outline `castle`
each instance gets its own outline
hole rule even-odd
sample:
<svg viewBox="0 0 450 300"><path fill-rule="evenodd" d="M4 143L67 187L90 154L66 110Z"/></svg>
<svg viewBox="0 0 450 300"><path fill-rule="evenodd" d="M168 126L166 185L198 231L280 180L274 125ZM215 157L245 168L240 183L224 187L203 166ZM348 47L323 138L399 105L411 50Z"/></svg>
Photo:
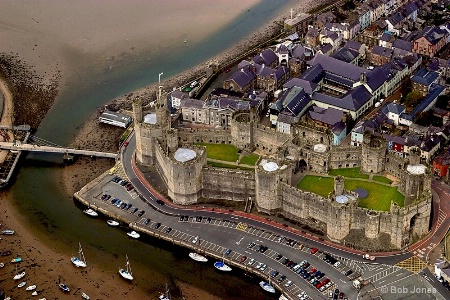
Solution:
<svg viewBox="0 0 450 300"><path fill-rule="evenodd" d="M431 190L431 180L429 168L421 163L419 153L412 151L407 160L387 151L385 140L378 136L366 134L362 146L333 146L328 132L306 123L295 125L290 134L280 133L259 123L259 118L254 111L237 111L232 116L230 129L203 129L177 128L178 121L173 121L167 108L166 95L161 95L161 88L155 104L144 106L141 99L134 99L133 104L133 111L136 140L136 160L143 165L154 165L167 187L168 195L175 204L188 205L197 203L201 199L221 199L233 201L251 201L260 212L280 215L322 231L333 242L343 243L352 230L363 230L365 237L371 239L377 238L382 234L388 234L392 245L399 249L407 247L415 239L423 236L429 232L432 199ZM330 170L350 167L360 167L362 172L377 174L385 172L399 179L400 183L398 189L405 197L405 207L400 207L391 202L390 212L375 211L358 207L358 194L344 189L344 179L339 176L335 178L334 191L326 198L310 192L300 190L292 185L292 175L300 169L325 174ZM257 149L266 155L259 160L254 171L218 168L207 166L206 149L195 145L199 143L232 144L243 151L251 152Z"/></svg>

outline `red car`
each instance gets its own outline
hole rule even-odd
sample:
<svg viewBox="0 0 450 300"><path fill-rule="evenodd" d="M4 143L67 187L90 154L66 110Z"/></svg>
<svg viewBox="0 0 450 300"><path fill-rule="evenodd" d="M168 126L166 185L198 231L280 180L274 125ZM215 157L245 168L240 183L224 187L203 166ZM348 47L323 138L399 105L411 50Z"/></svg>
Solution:
<svg viewBox="0 0 450 300"><path fill-rule="evenodd" d="M314 248L311 250L311 254L315 254L318 250L318 248Z"/></svg>
<svg viewBox="0 0 450 300"><path fill-rule="evenodd" d="M240 261L243 262L247 259L247 255L246 257L245 255L241 257Z"/></svg>
<svg viewBox="0 0 450 300"><path fill-rule="evenodd" d="M312 268L310 271L311 274L316 272L318 270L316 268Z"/></svg>
<svg viewBox="0 0 450 300"><path fill-rule="evenodd" d="M129 142L127 141L123 143L123 146L124 148L128 146Z"/></svg>

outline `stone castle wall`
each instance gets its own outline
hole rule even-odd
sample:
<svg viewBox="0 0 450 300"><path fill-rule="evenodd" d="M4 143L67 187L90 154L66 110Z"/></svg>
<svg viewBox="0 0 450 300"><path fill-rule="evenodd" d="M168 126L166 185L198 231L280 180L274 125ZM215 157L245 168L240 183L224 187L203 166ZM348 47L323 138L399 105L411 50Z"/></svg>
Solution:
<svg viewBox="0 0 450 300"><path fill-rule="evenodd" d="M231 134L229 130L215 129L193 129L179 128L178 131L180 144L185 145L193 145L199 143L227 144L232 144L232 139Z"/></svg>
<svg viewBox="0 0 450 300"><path fill-rule="evenodd" d="M251 196L258 210L270 214L280 214L287 218L300 222L325 233L329 239L338 242L343 242L352 229L364 230L366 238L373 239L379 237L380 233L389 234L392 244L399 248L405 247L414 239L428 233L431 208L431 199L429 175L414 175L406 172L407 160L386 151L385 142L377 137L373 139L365 139L361 147L342 147L332 146L329 132L319 130L309 124L293 126L293 135L284 134L256 122L251 113L234 114L230 130L214 129L189 129L181 128L171 131L163 126L145 124L135 120L136 139L137 143L136 154L137 160L144 164L154 164L167 186L169 196L175 203L184 205L197 203L200 198L221 199L236 201L245 201ZM357 197L345 204L336 203L334 193L327 198L303 191L291 186L292 174L300 165L308 170L320 173L326 173L331 169L361 166L362 172L375 173L387 172L400 179L399 190L411 198L416 197L415 201L405 200L405 209L392 204L390 212L374 212L357 206ZM265 171L258 165L255 172L232 170L208 167L206 163L206 152L203 147L194 147L196 143L234 144L240 149L250 150L256 147L272 157L280 165L285 164L286 168L270 172ZM174 160L172 152L177 146L177 139L179 145L194 149L197 153L197 158L189 162L181 163ZM313 147L318 144L323 144L327 151L316 152ZM133 106L136 117L143 113ZM353 193L345 190L346 195ZM159 117L165 115L159 111Z"/></svg>
<svg viewBox="0 0 450 300"><path fill-rule="evenodd" d="M235 201L245 201L251 197L255 200L255 177L254 172L217 168L207 166L203 168L202 173L203 173L202 188L202 198L219 199Z"/></svg>

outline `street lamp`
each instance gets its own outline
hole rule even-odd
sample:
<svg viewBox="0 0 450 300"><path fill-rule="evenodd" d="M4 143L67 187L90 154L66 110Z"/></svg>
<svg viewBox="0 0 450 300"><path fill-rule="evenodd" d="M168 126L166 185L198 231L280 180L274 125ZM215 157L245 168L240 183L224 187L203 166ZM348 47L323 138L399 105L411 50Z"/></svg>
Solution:
<svg viewBox="0 0 450 300"><path fill-rule="evenodd" d="M162 72L160 73L159 74L159 85L161 85L161 75L163 75L163 72Z"/></svg>

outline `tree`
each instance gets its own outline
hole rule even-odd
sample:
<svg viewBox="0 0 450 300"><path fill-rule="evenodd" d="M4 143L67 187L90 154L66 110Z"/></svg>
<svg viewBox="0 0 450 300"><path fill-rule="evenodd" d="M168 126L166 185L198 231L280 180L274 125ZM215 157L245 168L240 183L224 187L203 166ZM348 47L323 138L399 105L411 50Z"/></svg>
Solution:
<svg viewBox="0 0 450 300"><path fill-rule="evenodd" d="M438 108L442 108L440 109L448 110L450 106L450 95L440 95L437 100L437 101L435 105Z"/></svg>
<svg viewBox="0 0 450 300"><path fill-rule="evenodd" d="M423 96L421 92L417 91L411 91L411 92L407 94L404 98L404 104L407 106L411 106L413 107L419 103L423 98Z"/></svg>

